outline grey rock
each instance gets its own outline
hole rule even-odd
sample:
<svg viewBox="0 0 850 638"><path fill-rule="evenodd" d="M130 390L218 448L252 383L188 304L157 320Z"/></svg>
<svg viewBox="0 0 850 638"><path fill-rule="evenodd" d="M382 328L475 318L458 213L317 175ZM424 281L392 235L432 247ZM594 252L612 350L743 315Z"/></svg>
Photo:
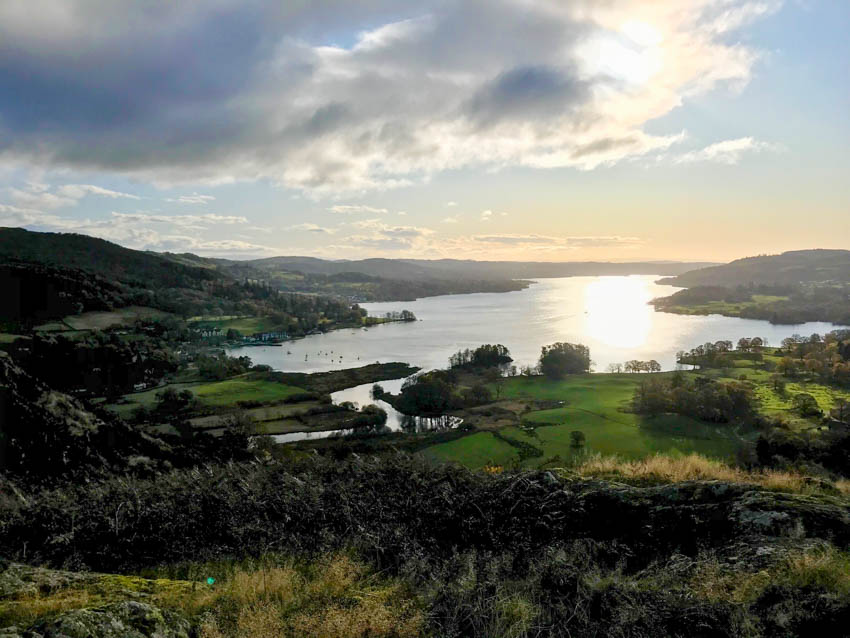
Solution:
<svg viewBox="0 0 850 638"><path fill-rule="evenodd" d="M37 625L31 629L36 635L23 633L22 638L33 638L37 635L43 638L191 638L191 626L187 620L170 611L162 610L146 603L128 601L91 609L85 609L68 612L50 621Z"/></svg>

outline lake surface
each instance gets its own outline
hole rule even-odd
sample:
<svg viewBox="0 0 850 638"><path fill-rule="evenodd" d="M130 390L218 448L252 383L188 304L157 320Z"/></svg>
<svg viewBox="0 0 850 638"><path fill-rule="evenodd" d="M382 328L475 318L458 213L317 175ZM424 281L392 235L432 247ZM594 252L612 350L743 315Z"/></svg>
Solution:
<svg viewBox="0 0 850 638"><path fill-rule="evenodd" d="M622 276L543 279L524 290L506 293L482 293L433 297L408 302L361 303L373 315L409 309L419 318L417 322L385 324L367 329L343 329L284 343L282 347L256 347L239 349L256 363L271 365L275 370L312 372L354 367L370 363L400 361L427 369L447 367L450 354L486 343L500 343L508 346L517 366L536 364L542 346L561 341L587 344L597 371L604 371L610 363L621 363L631 359L658 361L666 371L676 366L676 353L710 341L760 336L773 346L792 334L824 333L839 327L822 321L796 325L772 325L765 321L718 316L689 316L658 312L648 303L652 298L674 294L679 288L654 284L659 276Z"/></svg>

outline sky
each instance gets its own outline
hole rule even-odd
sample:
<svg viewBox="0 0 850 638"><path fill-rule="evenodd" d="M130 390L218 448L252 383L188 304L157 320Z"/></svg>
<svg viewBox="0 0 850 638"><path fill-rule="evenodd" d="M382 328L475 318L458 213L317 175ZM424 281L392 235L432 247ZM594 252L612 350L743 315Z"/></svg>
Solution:
<svg viewBox="0 0 850 638"><path fill-rule="evenodd" d="M309 255L326 258L403 257L559 261L590 260L727 260L805 248L850 248L850 3L846 0L365 0L212 0L176 3L169 0L3 0L0 4L0 225L98 236L132 248L242 259L278 255Z"/></svg>

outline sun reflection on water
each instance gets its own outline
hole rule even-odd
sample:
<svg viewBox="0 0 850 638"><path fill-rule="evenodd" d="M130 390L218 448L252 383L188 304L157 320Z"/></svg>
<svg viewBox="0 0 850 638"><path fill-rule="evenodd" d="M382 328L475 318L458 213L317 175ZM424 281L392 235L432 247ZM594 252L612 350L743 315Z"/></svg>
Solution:
<svg viewBox="0 0 850 638"><path fill-rule="evenodd" d="M646 279L635 277L602 277L586 285L585 291L585 332L594 339L609 346L621 348L636 348L646 343L651 331L653 308L649 305L650 295Z"/></svg>

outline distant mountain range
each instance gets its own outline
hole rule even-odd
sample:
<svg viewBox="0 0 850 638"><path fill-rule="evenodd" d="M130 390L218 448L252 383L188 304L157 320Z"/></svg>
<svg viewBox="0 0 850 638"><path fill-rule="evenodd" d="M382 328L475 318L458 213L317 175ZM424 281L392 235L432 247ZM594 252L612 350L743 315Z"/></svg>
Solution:
<svg viewBox="0 0 850 638"><path fill-rule="evenodd" d="M248 267L268 272L283 271L330 275L354 272L387 279L424 280L442 280L458 278L478 280L525 279L576 276L643 274L676 275L695 269L715 265L708 262L689 263L661 261L621 263L607 262L547 262L481 261L446 259L433 260L411 259L374 259L332 261L309 257L293 256L283 256L263 259L235 262L226 260L214 260L218 263Z"/></svg>
<svg viewBox="0 0 850 638"><path fill-rule="evenodd" d="M688 288L699 286L723 286L727 287L757 285L796 285L810 283L850 283L850 250L814 249L808 250L791 251L776 255L750 257L733 261L727 264L691 270L675 277L662 279L659 283Z"/></svg>

